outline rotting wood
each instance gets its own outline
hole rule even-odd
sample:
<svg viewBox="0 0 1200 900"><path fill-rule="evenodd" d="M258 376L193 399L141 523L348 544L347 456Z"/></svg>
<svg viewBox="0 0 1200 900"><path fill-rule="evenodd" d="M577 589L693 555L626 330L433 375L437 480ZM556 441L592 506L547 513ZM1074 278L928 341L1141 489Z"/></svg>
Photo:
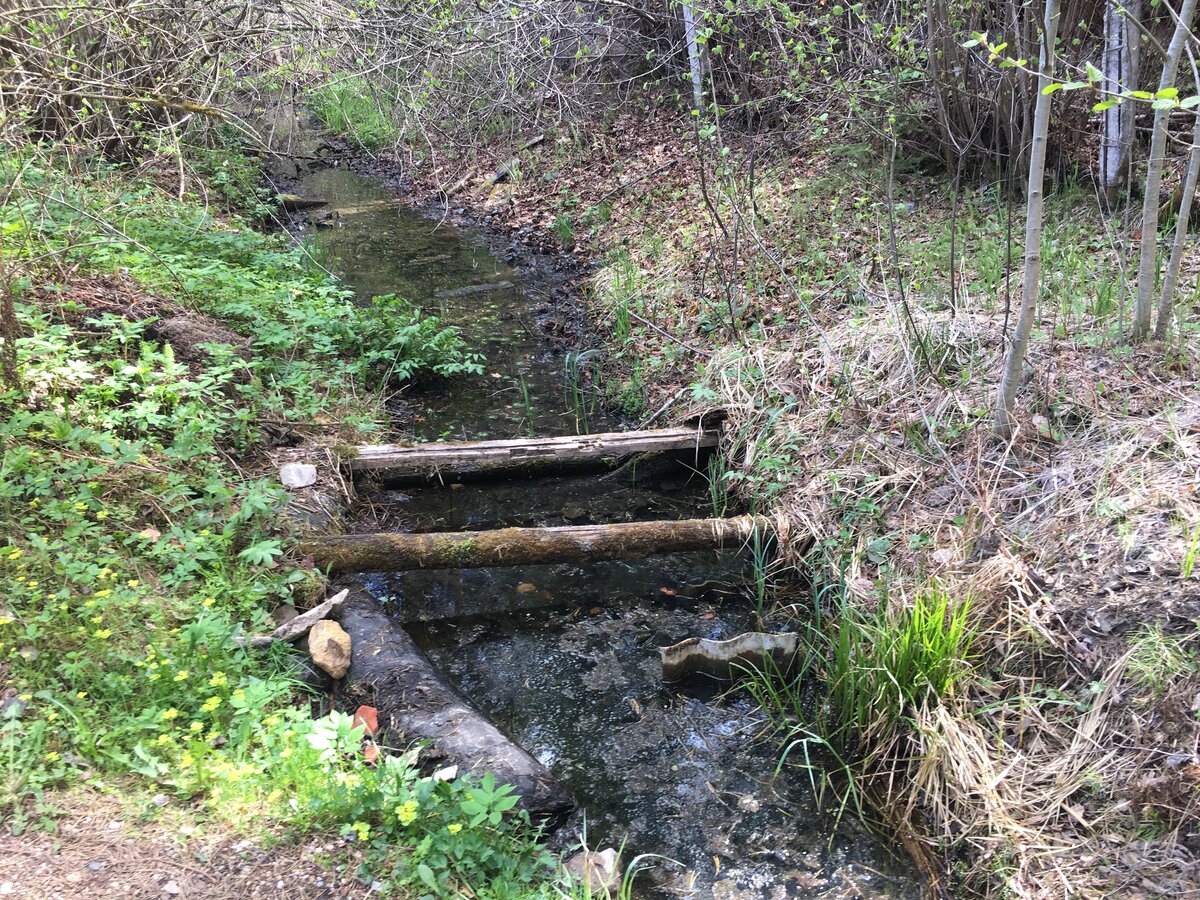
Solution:
<svg viewBox="0 0 1200 900"><path fill-rule="evenodd" d="M530 439L512 439L475 442L437 442L410 446L392 445L366 445L356 448L353 456L344 461L350 472L385 471L391 473L466 473L527 468L531 462L565 467L573 463L617 459L639 453L662 451L693 451L716 446L719 434L714 430L691 427L675 427L663 429Z"/></svg>
<svg viewBox="0 0 1200 900"><path fill-rule="evenodd" d="M303 197L293 194L282 194L278 196L279 202L285 211L290 212L300 212L329 205L327 199L312 197Z"/></svg>
<svg viewBox="0 0 1200 900"><path fill-rule="evenodd" d="M732 518L642 522L536 528L508 528L485 531L421 534L381 533L342 535L307 539L298 546L299 554L311 556L315 565L334 573L346 573L434 568L473 568L633 559L654 555L742 546L756 533L769 534L776 530L772 518L746 515Z"/></svg>
<svg viewBox="0 0 1200 900"><path fill-rule="evenodd" d="M575 807L569 792L541 763L508 738L452 688L406 632L395 624L383 607L367 591L356 587L341 608L341 625L352 638L352 662L339 693L339 706L353 708L366 703L377 710L379 724L390 732L389 744L427 742L422 754L480 775L492 771L498 783L514 785L521 806L538 819L563 816Z"/></svg>
<svg viewBox="0 0 1200 900"><path fill-rule="evenodd" d="M671 646L660 648L664 681L671 682L679 681L690 675L699 674L720 680L733 680L750 669L764 670L770 667L783 674L788 674L798 660L800 648L799 635L792 633L776 634L772 633L748 632L728 640L714 640L699 638L691 638Z"/></svg>
<svg viewBox="0 0 1200 900"><path fill-rule="evenodd" d="M538 146L545 141L545 133L540 133L523 142L517 149L518 156L512 157L488 176L484 176L480 183L484 186L492 186L511 174L512 168L519 160L520 153ZM451 185L441 185L438 190L447 200L465 188L478 177L475 170L471 169Z"/></svg>

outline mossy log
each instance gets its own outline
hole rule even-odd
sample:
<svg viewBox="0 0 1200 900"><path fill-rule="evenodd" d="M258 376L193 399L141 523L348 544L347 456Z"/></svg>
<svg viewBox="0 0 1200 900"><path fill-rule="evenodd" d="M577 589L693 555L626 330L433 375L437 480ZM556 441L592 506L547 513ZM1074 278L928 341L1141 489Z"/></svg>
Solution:
<svg viewBox="0 0 1200 900"><path fill-rule="evenodd" d="M773 521L763 516L743 516L732 518L642 522L535 528L508 528L485 531L411 534L391 533L352 534L308 539L299 545L299 553L311 556L316 566L334 573L345 573L433 568L473 568L632 559L663 554L742 546L757 532L765 535L773 532Z"/></svg>
<svg viewBox="0 0 1200 900"><path fill-rule="evenodd" d="M428 742L422 753L442 764L456 764L461 772L493 773L498 783L514 785L521 806L537 819L559 818L575 808L572 796L541 763L507 737L449 685L430 660L369 593L355 586L341 608L341 624L352 640L352 661L340 691L339 704L349 709L365 703L376 708L381 726L389 731L387 741L391 746Z"/></svg>
<svg viewBox="0 0 1200 900"><path fill-rule="evenodd" d="M393 445L369 445L353 448L344 464L352 472L359 473L367 471L392 475L441 473L445 475L568 467L582 463L618 459L635 454L659 451L693 451L716 446L719 437L715 430L692 427L678 427L662 429L533 439L513 439L472 442L434 442L409 446Z"/></svg>

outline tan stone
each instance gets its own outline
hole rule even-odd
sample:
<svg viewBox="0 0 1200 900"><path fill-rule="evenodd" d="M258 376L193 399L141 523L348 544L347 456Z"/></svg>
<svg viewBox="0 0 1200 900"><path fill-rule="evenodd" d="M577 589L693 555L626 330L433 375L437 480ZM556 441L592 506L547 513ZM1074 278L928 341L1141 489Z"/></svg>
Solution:
<svg viewBox="0 0 1200 900"><path fill-rule="evenodd" d="M325 619L314 624L308 636L309 651L314 663L335 679L341 679L346 674L351 662L351 638L336 621Z"/></svg>

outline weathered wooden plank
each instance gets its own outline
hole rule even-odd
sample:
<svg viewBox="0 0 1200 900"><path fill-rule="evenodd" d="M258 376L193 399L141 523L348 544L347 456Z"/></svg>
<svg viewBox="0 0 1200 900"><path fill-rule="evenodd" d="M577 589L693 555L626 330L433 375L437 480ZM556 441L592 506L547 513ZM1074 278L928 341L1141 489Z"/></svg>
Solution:
<svg viewBox="0 0 1200 900"><path fill-rule="evenodd" d="M299 544L299 553L311 556L316 566L334 573L345 573L432 568L471 568L633 559L654 555L738 546L750 540L756 530L762 535L774 532L773 520L762 516L742 516L732 518L642 522L537 528L507 528L488 531L411 534L387 533L357 534L311 538Z"/></svg>
<svg viewBox="0 0 1200 900"><path fill-rule="evenodd" d="M692 450L716 446L718 439L717 432L693 427L679 427L642 431L617 432L533 439L513 439L472 442L440 442L411 445L361 445L345 463L351 472L386 471L399 474L430 472L471 472L526 468L531 463L542 462L566 465L609 458L615 459L643 452Z"/></svg>

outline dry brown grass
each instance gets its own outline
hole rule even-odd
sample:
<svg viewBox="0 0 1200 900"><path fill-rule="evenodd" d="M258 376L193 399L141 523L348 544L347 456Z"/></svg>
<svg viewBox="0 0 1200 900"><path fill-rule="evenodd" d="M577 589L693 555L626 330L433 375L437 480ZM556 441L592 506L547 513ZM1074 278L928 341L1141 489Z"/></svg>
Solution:
<svg viewBox="0 0 1200 900"><path fill-rule="evenodd" d="M1035 339L1019 399L1017 435L1008 445L990 437L988 412L1003 346L1003 316L977 307L987 299L962 288L954 315L919 295L906 298L926 348L912 338L890 268L886 220L857 220L852 232L831 233L828 220L796 224L793 205L818 173L812 153L781 161L776 185L764 176L755 197L757 214L741 218L741 265L754 269L769 291L742 294L747 320L775 323L747 342L707 335L698 328L699 313L722 305L720 267L733 272L737 257L703 210L689 135L668 125L620 120L578 160L555 168L554 194L531 177L497 217L550 230L556 194L578 197L581 210L612 197L612 219L591 238L592 251L625 247L630 270L602 269L594 282L598 320L611 327L631 270L640 311L662 330L635 327L628 357L678 359L647 380L648 410L672 407L680 418L716 406L727 412L726 459L739 487L786 520L796 551L813 538L829 555L791 553L788 562L801 568L830 565L863 605L908 596L934 576L948 590L973 599L981 630L973 679L955 695L921 711L865 786L893 820L940 860L943 896L1084 897L1178 896L1200 891L1196 828L1200 738L1193 701L1200 693L1193 653L1200 616L1200 561L1192 579L1181 577L1190 535L1200 533L1200 407L1197 379L1200 349L1194 326L1183 346L1105 347L1065 338ZM1185 664L1152 690L1138 676L1139 637L1147 627L1181 646ZM807 294L809 247L821 241L858 273L821 294ZM603 175L619 157L628 179L654 171L664 155L683 163L616 194ZM703 364L709 399L687 402L691 363ZM889 538L884 567L867 553L879 537ZM1098 334L1073 320L1073 335ZM1200 269L1195 252L1184 268Z"/></svg>
<svg viewBox="0 0 1200 900"><path fill-rule="evenodd" d="M975 598L986 649L971 689L920 713L883 770L869 773L893 814L951 862L964 864L968 883L985 892L1023 897L1109 895L1114 889L1169 893L1200 888L1185 834L1195 823L1198 732L1188 696L1174 728L1155 727L1183 691L1196 689L1186 671L1174 672L1163 696L1149 696L1127 675L1131 634L1145 621L1156 621L1190 646L1200 614L1200 580L1180 577L1188 536L1200 521L1196 492L1200 467L1200 411L1191 374L1166 372L1155 348L1124 361L1081 345L1037 346L1030 360L1036 375L1023 395L1022 428L1011 445L995 442L970 411L987 409L996 363L949 387L922 371L895 308L882 307L829 325L819 337L767 340L750 349L728 348L709 366L713 385L730 417L728 460L743 473L761 471L763 454L784 455L774 471L787 480L775 501L800 532L837 545L849 588L866 604L913 589L932 575L955 593ZM999 360L999 329L984 317L963 318L952 322L924 313L925 324L968 339L984 359ZM880 534L893 536L886 570L864 551ZM866 506L879 512L854 521L846 543L847 511ZM903 537L928 535L928 546L906 546ZM946 422L957 424L953 437L938 431ZM1094 390L1101 371L1106 391Z"/></svg>

